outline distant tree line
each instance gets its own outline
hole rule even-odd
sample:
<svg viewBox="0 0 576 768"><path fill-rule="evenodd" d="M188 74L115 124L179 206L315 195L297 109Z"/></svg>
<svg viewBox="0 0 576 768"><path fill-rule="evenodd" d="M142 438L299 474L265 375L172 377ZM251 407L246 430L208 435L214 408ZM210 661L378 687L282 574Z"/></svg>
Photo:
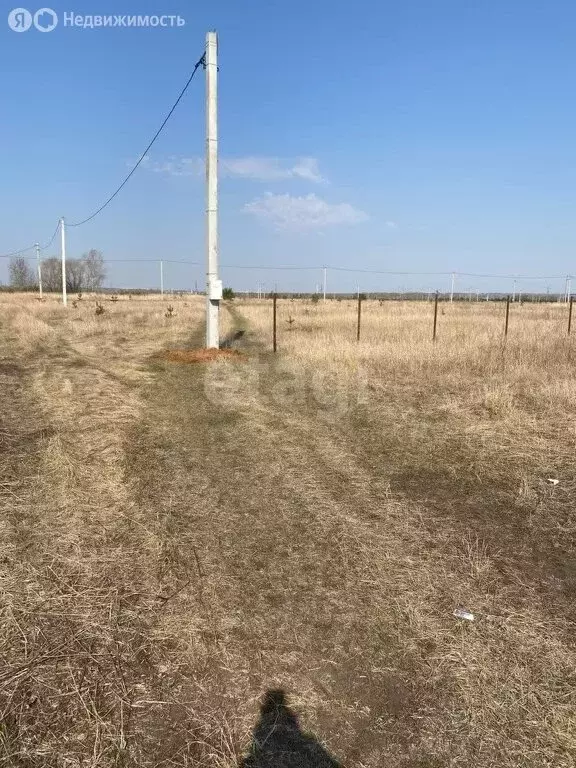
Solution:
<svg viewBox="0 0 576 768"><path fill-rule="evenodd" d="M92 249L78 259L66 259L66 289L71 293L101 291L106 275L102 252ZM38 289L38 277L36 264L20 256L14 258L10 261L9 270L10 286L13 290L26 291ZM47 292L62 292L62 263L60 257L51 257L41 261L41 274L43 290Z"/></svg>

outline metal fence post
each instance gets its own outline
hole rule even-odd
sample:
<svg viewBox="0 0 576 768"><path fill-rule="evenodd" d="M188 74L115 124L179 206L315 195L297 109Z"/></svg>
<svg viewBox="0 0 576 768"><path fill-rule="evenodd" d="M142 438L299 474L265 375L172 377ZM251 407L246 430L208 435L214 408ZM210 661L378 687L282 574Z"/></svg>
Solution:
<svg viewBox="0 0 576 768"><path fill-rule="evenodd" d="M276 353L277 351L277 295L278 294L274 293L273 298L273 352Z"/></svg>
<svg viewBox="0 0 576 768"><path fill-rule="evenodd" d="M433 339L432 337L433 342L436 342L437 332L437 325L438 309L439 293L440 292L436 291L435 296L434 310L433 331Z"/></svg>

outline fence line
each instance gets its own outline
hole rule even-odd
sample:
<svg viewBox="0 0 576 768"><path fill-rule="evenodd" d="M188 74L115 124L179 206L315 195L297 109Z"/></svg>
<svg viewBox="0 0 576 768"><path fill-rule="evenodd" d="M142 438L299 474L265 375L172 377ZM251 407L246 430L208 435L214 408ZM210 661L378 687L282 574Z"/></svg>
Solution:
<svg viewBox="0 0 576 768"><path fill-rule="evenodd" d="M278 352L278 299L283 297L275 293L272 296L273 303L272 320L272 344L274 353ZM360 343L361 337L362 304L367 299L362 294L358 294L357 299L356 328L356 341ZM434 298L432 343L436 344L438 337L438 310L441 297L437 291ZM504 317L504 342L506 342L509 332L510 309L512 303L511 296L508 294L505 298L506 303ZM574 300L572 296L568 305L568 336L571 332L572 316ZM289 330L292 331L292 325L295 321L289 313L288 322L290 326ZM445 302L450 302L450 294L446 293ZM322 301L322 308L327 305Z"/></svg>

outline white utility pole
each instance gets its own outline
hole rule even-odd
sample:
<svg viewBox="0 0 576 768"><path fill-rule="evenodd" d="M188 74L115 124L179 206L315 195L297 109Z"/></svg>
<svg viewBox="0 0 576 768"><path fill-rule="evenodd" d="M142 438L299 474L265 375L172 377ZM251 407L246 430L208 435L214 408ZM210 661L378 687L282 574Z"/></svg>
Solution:
<svg viewBox="0 0 576 768"><path fill-rule="evenodd" d="M160 263L160 283L161 297L165 296L164 295L164 280L163 265L163 261L161 258Z"/></svg>
<svg viewBox="0 0 576 768"><path fill-rule="evenodd" d="M571 277L567 275L566 282L565 297L566 303L570 303L571 291Z"/></svg>
<svg viewBox="0 0 576 768"><path fill-rule="evenodd" d="M41 270L40 251L40 247L37 242L35 246L36 251L37 263L37 269L39 289L39 297L41 301L43 297L42 274Z"/></svg>
<svg viewBox="0 0 576 768"><path fill-rule="evenodd" d="M513 289L512 302L515 302L516 298L516 288L517 282L515 279L513 282Z"/></svg>
<svg viewBox="0 0 576 768"><path fill-rule="evenodd" d="M324 304L326 301L327 279L327 269L325 266L323 269L323 298Z"/></svg>
<svg viewBox="0 0 576 768"><path fill-rule="evenodd" d="M66 244L65 221L63 216L60 221L61 235L61 249L62 271L62 298L63 306L67 306L67 299L66 276Z"/></svg>
<svg viewBox="0 0 576 768"><path fill-rule="evenodd" d="M216 31L207 32L206 41L205 66L206 76L206 185L207 207L207 301L206 324L206 347L219 349L219 306L222 295L222 285L218 275L218 143L217 116L217 49L218 45Z"/></svg>
<svg viewBox="0 0 576 768"><path fill-rule="evenodd" d="M450 299L450 303L453 303L454 294L455 280L455 273L453 272L451 276L451 282Z"/></svg>

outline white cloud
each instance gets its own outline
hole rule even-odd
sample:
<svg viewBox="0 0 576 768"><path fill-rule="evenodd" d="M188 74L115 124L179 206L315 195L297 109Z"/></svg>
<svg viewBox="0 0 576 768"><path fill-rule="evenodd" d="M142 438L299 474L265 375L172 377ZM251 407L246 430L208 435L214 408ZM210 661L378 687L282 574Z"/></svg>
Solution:
<svg viewBox="0 0 576 768"><path fill-rule="evenodd" d="M302 230L321 229L329 226L361 223L367 220L369 215L347 203L331 204L313 194L297 197L286 194L277 194L268 193L244 205L244 211L253 215L262 220L270 222L280 229Z"/></svg>
<svg viewBox="0 0 576 768"><path fill-rule="evenodd" d="M171 156L164 161L158 161L152 160L150 156L145 156L141 164L142 167L151 171L171 176L201 176L204 172L204 162L199 158L190 158Z"/></svg>
<svg viewBox="0 0 576 768"><path fill-rule="evenodd" d="M303 157L291 162L275 157L267 157L247 156L234 158L220 158L220 172L222 176L248 179L267 182L279 180L298 179L317 184L326 183L320 172L317 159L310 157ZM172 156L163 161L152 160L151 156L146 156L142 163L142 167L154 172L160 173L170 176L202 176L204 172L204 160L198 156L189 158Z"/></svg>
<svg viewBox="0 0 576 768"><path fill-rule="evenodd" d="M223 174L233 177L246 178L261 181L270 181L292 179L300 179L315 183L325 183L319 169L318 162L315 158L309 157L300 158L291 163L275 157L249 157L239 158L225 158L221 160L221 167Z"/></svg>

